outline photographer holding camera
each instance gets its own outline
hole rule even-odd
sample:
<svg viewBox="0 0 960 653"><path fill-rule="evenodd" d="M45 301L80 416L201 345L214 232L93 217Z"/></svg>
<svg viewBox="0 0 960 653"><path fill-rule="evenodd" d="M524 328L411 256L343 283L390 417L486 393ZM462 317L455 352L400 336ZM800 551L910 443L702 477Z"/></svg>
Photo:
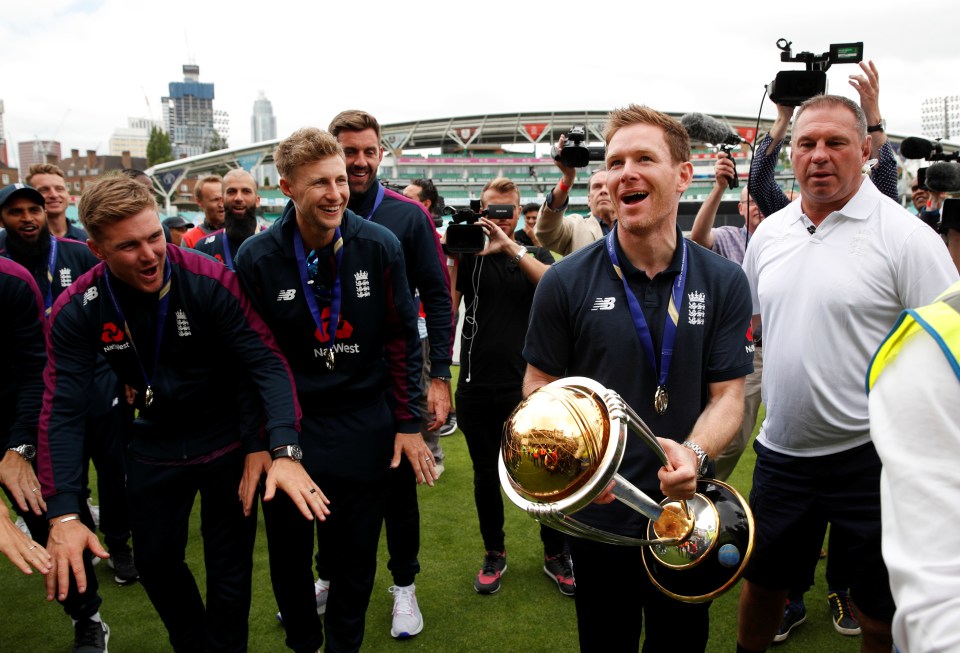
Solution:
<svg viewBox="0 0 960 653"><path fill-rule="evenodd" d="M590 161L575 161L583 166L570 165L568 157L564 155L564 148L574 146L587 151L578 141L568 145L568 135L561 135L555 148L554 162L563 175L553 190L548 193L540 211L535 229L536 237L544 247L563 255L567 255L603 237L612 229L617 217L606 186L606 171L602 169L596 170L589 179L587 200L591 213L585 217L578 214L564 215L568 205L568 196L575 180L577 167L585 167ZM588 158L593 158L591 151ZM576 127L570 131L575 132Z"/></svg>
<svg viewBox="0 0 960 653"><path fill-rule="evenodd" d="M458 310L461 296L467 305L461 337L461 367L456 399L459 425L465 436L474 469L474 493L481 534L486 554L474 581L474 589L480 594L492 594L500 589L500 578L506 568L503 503L497 465L504 422L522 398L522 383L525 366L522 350L535 288L554 258L545 248L519 246L514 234L520 213L520 191L513 182L503 177L487 182L481 194L481 210L468 227L481 226L489 240L485 248L475 254L460 254L453 309ZM557 584L562 594L574 594L574 579L563 535L549 528L541 527L545 558L544 570Z"/></svg>
<svg viewBox="0 0 960 653"><path fill-rule="evenodd" d="M870 159L877 160L870 173L870 177L877 189L895 201L899 200L897 181L897 159L884 131L886 126L879 109L879 76L875 64L871 61L866 64L859 62L864 75L850 75L849 82L857 91L860 97L860 105L866 117L868 136L871 143ZM777 104L778 115L770 131L757 146L751 163L749 184L750 194L754 197L761 212L768 216L785 207L790 201L776 183L774 173L779 156L795 107Z"/></svg>

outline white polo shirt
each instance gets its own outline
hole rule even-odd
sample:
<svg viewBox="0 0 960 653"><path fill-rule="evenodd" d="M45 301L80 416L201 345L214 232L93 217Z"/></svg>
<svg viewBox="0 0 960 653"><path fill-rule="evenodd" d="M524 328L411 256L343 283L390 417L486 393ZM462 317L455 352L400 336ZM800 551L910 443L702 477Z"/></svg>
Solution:
<svg viewBox="0 0 960 653"><path fill-rule="evenodd" d="M866 177L860 189L842 210L828 215L812 235L807 230L799 201L764 219L750 241L743 265L751 288L754 312L762 316L764 335L764 370L761 395L767 411L757 440L773 451L794 456L821 456L851 449L870 441L865 376L870 359L904 308L928 305L959 276L939 235L880 192Z"/></svg>

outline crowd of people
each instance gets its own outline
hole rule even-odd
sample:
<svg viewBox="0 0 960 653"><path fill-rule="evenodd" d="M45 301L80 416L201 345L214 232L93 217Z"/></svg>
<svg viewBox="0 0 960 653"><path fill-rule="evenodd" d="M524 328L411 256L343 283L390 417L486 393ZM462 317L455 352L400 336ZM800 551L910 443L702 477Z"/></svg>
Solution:
<svg viewBox="0 0 960 653"><path fill-rule="evenodd" d="M763 402L750 501L757 535L740 594L737 652L764 651L806 620L805 599L829 524L828 602L837 632L860 636L863 651L955 650L960 644L949 623L958 581L922 560L925 543L907 523L908 503L955 484L943 459L930 479L909 453L921 446L910 420L920 414L944 452L956 451L960 332L957 265L932 224L944 198L922 200L919 220L897 204L897 162L879 110L879 73L871 62L850 78L861 100L816 95L798 108L781 106L772 130L759 142L739 205L743 226L713 227L723 195L738 173L731 157L718 153L714 189L702 205L688 240L677 225L680 198L693 181L690 137L678 120L645 106L630 105L609 114L604 165L588 178L588 216L566 213L577 170L556 159L561 178L540 204L521 205L520 189L507 178L492 179L481 191L483 250L446 254L434 220L442 201L430 179L416 180L400 194L380 183L381 125L366 111L343 111L325 129L301 128L279 143L274 156L288 206L272 226L260 231L258 183L242 169L198 179L194 196L205 217L196 227L179 216L161 221L149 178L136 170L101 178L79 201L81 229L67 220L65 175L54 165L35 166L25 182L0 189L0 300L4 308L0 483L28 533L0 510L0 550L22 571L44 574L47 599L59 601L74 624L75 652L105 652L110 637L92 563L106 558L119 584L140 581L177 651L246 651L257 515L262 506L272 584L287 647L296 652L360 650L384 525L393 584L392 637L416 637L426 622L416 599L420 538L417 486L435 484L445 468L440 434L448 430L454 402L471 460L482 558L472 586L479 595L499 592L508 564L498 460L504 421L523 398L563 376L585 376L616 390L659 436L668 464L639 442L627 445L619 473L655 500L692 498L701 477L729 478L750 440ZM704 651L709 637L709 603L684 603L665 595L647 576L640 549L569 536L542 525L543 571L575 603L581 651ZM576 515L585 525L619 535L643 537L647 519L607 493ZM207 586L204 600L185 557L190 512L198 494ZM928 416L915 389L929 366L952 392ZM777 186L773 171L792 121L790 155L798 190L795 198ZM457 393L451 393L451 351L461 303L463 316ZM100 543L88 499L90 461L97 468Z"/></svg>

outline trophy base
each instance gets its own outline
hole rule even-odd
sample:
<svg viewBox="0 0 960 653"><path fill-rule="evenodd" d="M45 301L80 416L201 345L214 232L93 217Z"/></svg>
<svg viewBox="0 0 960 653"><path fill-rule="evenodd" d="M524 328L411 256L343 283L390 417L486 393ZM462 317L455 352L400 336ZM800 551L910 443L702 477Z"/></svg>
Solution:
<svg viewBox="0 0 960 653"><path fill-rule="evenodd" d="M654 585L667 595L684 602L699 603L712 600L732 588L740 578L752 554L754 534L754 525L752 514L743 498L733 487L714 479L703 479L698 482L696 497L686 503L694 516L696 525L689 537L675 545L654 545L643 550L644 565ZM652 534L653 523L648 528L648 534Z"/></svg>

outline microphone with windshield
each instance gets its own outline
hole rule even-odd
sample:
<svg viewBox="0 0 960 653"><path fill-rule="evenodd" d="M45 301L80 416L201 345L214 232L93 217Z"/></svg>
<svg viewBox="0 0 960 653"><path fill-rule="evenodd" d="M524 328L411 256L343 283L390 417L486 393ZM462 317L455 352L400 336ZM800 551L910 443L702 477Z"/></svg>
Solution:
<svg viewBox="0 0 960 653"><path fill-rule="evenodd" d="M731 153L733 148L744 142L740 135L735 132L729 124L702 113L688 113L681 117L681 123L688 133L691 140L717 146L727 154L736 167ZM729 188L736 188L740 185L736 173L730 179Z"/></svg>

